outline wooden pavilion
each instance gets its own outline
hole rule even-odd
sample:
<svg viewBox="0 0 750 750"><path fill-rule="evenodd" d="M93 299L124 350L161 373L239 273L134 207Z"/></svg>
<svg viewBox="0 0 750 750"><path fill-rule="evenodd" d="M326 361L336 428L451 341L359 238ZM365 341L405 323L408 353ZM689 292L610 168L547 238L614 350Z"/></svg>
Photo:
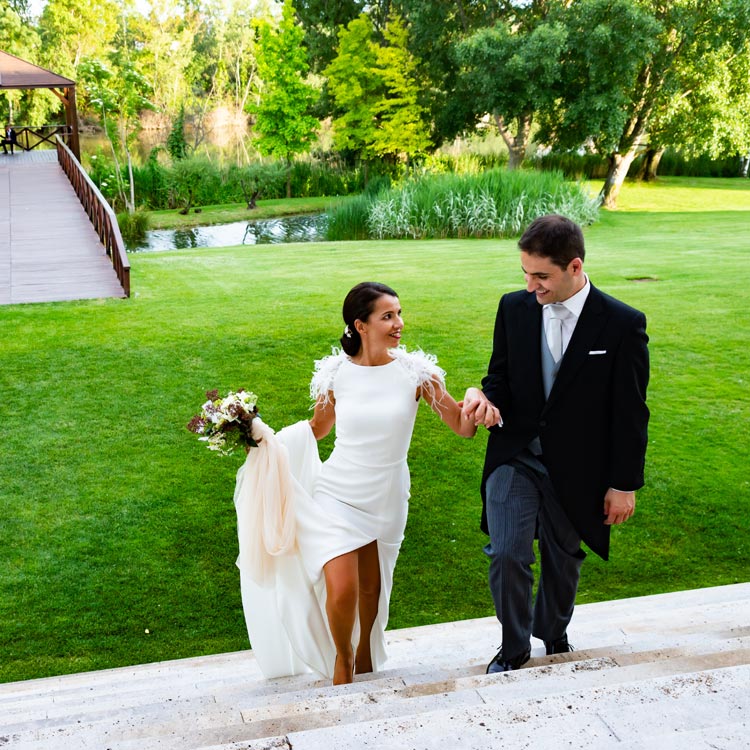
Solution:
<svg viewBox="0 0 750 750"><path fill-rule="evenodd" d="M35 127L14 125L18 150L0 157L0 304L130 296L130 266L114 212L81 165L75 87L75 82L0 50L0 90L49 88L65 105L65 125Z"/></svg>
<svg viewBox="0 0 750 750"><path fill-rule="evenodd" d="M19 89L23 90L43 88L49 89L64 103L66 125L57 127L40 129L28 127L17 129L17 135L20 147L27 151L32 150L44 142L54 146L54 135L60 135L80 162L80 152L76 101L75 82L71 80L0 50L0 90L11 89Z"/></svg>

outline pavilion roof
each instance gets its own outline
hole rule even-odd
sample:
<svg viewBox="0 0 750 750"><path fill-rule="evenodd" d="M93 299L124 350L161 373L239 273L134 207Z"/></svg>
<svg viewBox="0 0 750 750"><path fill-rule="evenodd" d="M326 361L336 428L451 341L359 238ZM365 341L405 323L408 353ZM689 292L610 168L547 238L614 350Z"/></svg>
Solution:
<svg viewBox="0 0 750 750"><path fill-rule="evenodd" d="M41 67L32 64L10 54L0 50L0 89L23 89L67 87L74 86L75 82Z"/></svg>

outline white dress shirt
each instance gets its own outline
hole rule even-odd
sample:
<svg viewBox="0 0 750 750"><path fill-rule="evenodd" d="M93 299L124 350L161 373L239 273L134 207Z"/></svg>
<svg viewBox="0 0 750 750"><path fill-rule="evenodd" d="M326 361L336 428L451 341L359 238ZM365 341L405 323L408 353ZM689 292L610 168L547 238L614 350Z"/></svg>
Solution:
<svg viewBox="0 0 750 750"><path fill-rule="evenodd" d="M566 300L558 304L563 306L572 314L562 321L562 351L564 355L571 338L575 329L577 322L590 291L591 286L588 276L584 273L585 283L582 289ZM544 331L546 332L550 318L550 309L551 305L547 304L542 307Z"/></svg>

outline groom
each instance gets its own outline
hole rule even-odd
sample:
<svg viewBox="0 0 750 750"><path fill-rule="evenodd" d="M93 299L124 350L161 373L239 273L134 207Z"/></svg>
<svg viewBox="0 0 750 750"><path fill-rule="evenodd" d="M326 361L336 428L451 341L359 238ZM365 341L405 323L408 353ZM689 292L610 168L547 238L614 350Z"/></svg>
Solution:
<svg viewBox="0 0 750 750"><path fill-rule="evenodd" d="M467 415L479 420L493 404L499 409L502 422L490 431L482 482L483 509L482 527L491 539L485 550L490 558L489 583L503 636L501 649L487 667L488 673L515 670L530 659L530 636L543 640L548 654L570 652L566 629L573 613L581 563L585 557L581 541L602 558L608 559L610 527L627 521L635 511L635 491L642 487L649 412L645 402L649 370L645 315L593 287L584 271L584 240L580 227L565 217L550 214L533 221L519 241L521 263L527 290L507 294L501 298L495 324L493 353L481 388L467 391L463 407ZM534 538L538 536L541 570L537 595L532 609Z"/></svg>

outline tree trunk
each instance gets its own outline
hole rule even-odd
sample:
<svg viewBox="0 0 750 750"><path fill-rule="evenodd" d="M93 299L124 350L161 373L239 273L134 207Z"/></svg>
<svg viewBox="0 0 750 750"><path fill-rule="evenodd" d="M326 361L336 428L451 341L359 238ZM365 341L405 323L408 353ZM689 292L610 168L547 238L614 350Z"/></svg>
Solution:
<svg viewBox="0 0 750 750"><path fill-rule="evenodd" d="M193 204L193 188L188 188L188 194L185 200L185 205L178 213L182 215L186 215L190 213L189 212Z"/></svg>
<svg viewBox="0 0 750 750"><path fill-rule="evenodd" d="M129 180L130 196L130 202L127 207L128 213L132 215L135 211L135 197L134 180L132 164L132 159L130 151L126 149L127 163Z"/></svg>
<svg viewBox="0 0 750 750"><path fill-rule="evenodd" d="M518 129L515 136L512 135L501 115L495 113L493 117L499 132L505 143L509 152L509 160L508 169L513 170L521 167L524 162L529 141L533 115L529 114L517 118Z"/></svg>
<svg viewBox="0 0 750 750"><path fill-rule="evenodd" d="M639 173L639 179L648 182L657 179L657 171L662 157L666 149L662 147L660 148L649 148L646 152L643 164Z"/></svg>
<svg viewBox="0 0 750 750"><path fill-rule="evenodd" d="M741 177L747 178L750 166L750 153L740 158L740 171L739 173Z"/></svg>
<svg viewBox="0 0 750 750"><path fill-rule="evenodd" d="M287 157L287 169L286 192L286 196L288 200L292 197L291 192L291 171L292 165L290 157Z"/></svg>
<svg viewBox="0 0 750 750"><path fill-rule="evenodd" d="M636 154L635 147L634 147L624 154L618 153L617 152L609 156L609 169L605 182L599 195L600 201L602 206L609 209L616 209L619 193L630 166Z"/></svg>

